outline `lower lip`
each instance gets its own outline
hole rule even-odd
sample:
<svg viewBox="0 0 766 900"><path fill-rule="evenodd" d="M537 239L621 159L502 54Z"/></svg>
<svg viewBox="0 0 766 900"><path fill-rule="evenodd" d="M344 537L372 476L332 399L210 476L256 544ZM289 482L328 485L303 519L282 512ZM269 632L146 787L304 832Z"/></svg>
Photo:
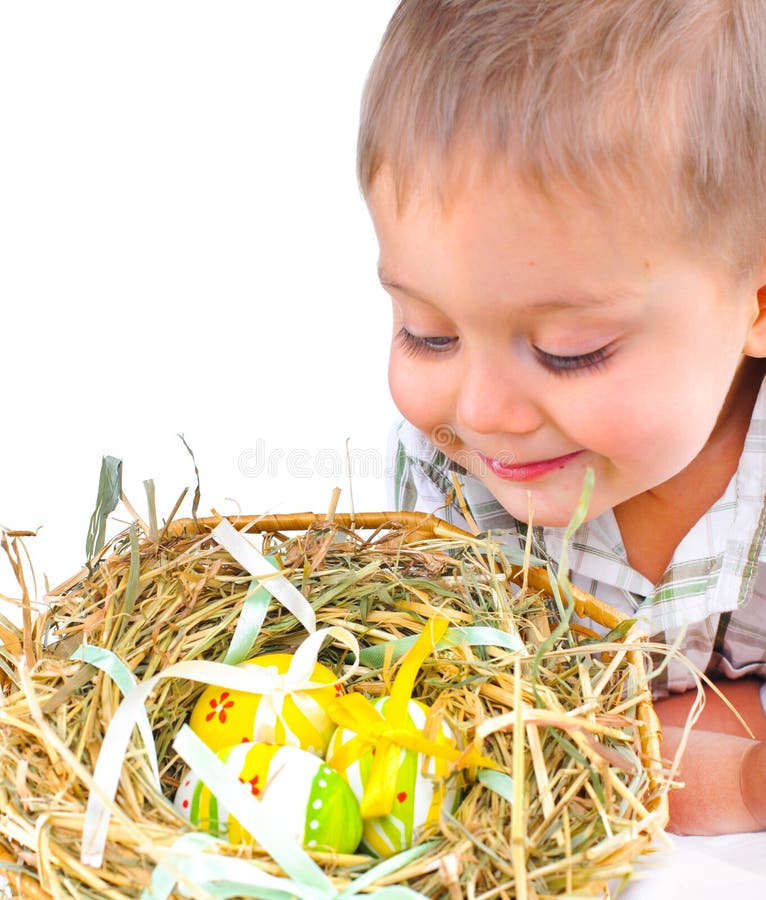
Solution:
<svg viewBox="0 0 766 900"><path fill-rule="evenodd" d="M584 451L577 451L560 457L521 465L505 465L487 457L483 457L486 464L495 475L504 480L522 482L534 480L548 473L562 468L569 462L580 455Z"/></svg>

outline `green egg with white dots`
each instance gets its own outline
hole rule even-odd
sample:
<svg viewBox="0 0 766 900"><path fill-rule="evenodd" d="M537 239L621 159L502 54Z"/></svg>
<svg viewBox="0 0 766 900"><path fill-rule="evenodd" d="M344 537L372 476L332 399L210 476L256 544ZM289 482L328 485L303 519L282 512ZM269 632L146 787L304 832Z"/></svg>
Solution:
<svg viewBox="0 0 766 900"><path fill-rule="evenodd" d="M358 800L345 780L322 760L313 754L295 747L252 742L226 747L218 753L225 766L240 782L247 784L264 812L284 834L289 835L306 849L326 852L353 853L360 843L363 827ZM175 807L194 824L235 844L255 842L252 837L216 798L201 780L189 773L182 779L174 800Z"/></svg>

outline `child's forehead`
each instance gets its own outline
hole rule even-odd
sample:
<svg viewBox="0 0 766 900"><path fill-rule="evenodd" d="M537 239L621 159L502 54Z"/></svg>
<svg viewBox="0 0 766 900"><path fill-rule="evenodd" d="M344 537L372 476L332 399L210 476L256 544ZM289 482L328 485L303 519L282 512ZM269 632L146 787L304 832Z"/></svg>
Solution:
<svg viewBox="0 0 766 900"><path fill-rule="evenodd" d="M404 198L398 198L393 173L383 170L370 195L371 208L380 244L379 272L383 285L417 300L448 296L502 298L510 293L542 311L556 313L575 307L582 311L609 308L638 295L648 272L675 252L672 240L658 241L657 233L632 213L623 215L566 186L545 195L515 178L497 174L458 184L444 196L431 188L414 187ZM689 257L684 248L675 255Z"/></svg>
<svg viewBox="0 0 766 900"><path fill-rule="evenodd" d="M504 220L507 216L531 225L543 220L548 228L564 228L573 220L608 223L610 228L628 227L634 231L645 227L656 235L662 222L669 223L669 216L657 217L662 198L655 198L651 191L627 184L608 188L572 182L563 177L543 180L517 167L507 159L485 156L473 146L449 159L437 160L425 154L406 172L398 171L392 163L384 163L372 181L368 195L374 218L383 210L392 222L415 216L437 220L447 221L459 214L464 218L481 220L490 215Z"/></svg>
<svg viewBox="0 0 766 900"><path fill-rule="evenodd" d="M741 275L714 253L702 253L682 235L657 218L639 211L640 203L611 204L562 182L543 192L502 168L493 171L477 170L445 191L436 189L430 179L415 183L404 196L398 195L394 170L383 166L369 198L380 245L379 267L382 284L414 314L443 314L449 320L463 319L482 327L496 316L539 322L627 321L649 302L673 306L677 299L695 293L728 299L739 291Z"/></svg>
<svg viewBox="0 0 766 900"><path fill-rule="evenodd" d="M695 255L714 262L738 277L749 277L766 243L739 228L738 244L734 246L732 225L721 216L713 233L688 205L684 194L661 167L624 166L610 170L605 166L596 180L583 173L540 171L518 163L517 159L491 151L473 138L453 148L449 155L425 149L404 166L396 159L383 161L371 182L366 196L375 221L383 208L394 229L415 215L433 224L450 219L457 211L471 210L478 221L487 213L482 198L488 195L500 201L492 214L512 216L525 225L544 222L552 240L566 235L573 222L585 223L591 233L601 232L607 238L633 240L665 246L675 252Z"/></svg>

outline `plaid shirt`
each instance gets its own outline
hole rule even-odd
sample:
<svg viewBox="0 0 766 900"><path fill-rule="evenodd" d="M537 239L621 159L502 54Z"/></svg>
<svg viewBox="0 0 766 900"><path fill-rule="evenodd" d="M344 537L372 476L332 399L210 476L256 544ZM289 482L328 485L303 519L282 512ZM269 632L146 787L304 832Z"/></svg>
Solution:
<svg viewBox="0 0 766 900"><path fill-rule="evenodd" d="M656 586L630 566L612 510L581 526L572 537L569 557L572 583L639 621L656 640L671 644L678 640L685 655L709 675L734 678L753 673L766 678L766 496L766 387L761 387L738 468L721 498L698 520L678 546L669 567ZM464 472L409 423L402 421L392 429L388 455L389 501L396 510L415 510L433 513L463 529L470 530L457 502L447 500L453 492L452 473L459 473L465 504L480 531L505 532L505 540L523 547L527 527L508 514L482 484ZM653 684L656 696L692 688L696 683L685 664L674 659ZM560 560L564 532L562 528L532 527L537 553L546 558Z"/></svg>

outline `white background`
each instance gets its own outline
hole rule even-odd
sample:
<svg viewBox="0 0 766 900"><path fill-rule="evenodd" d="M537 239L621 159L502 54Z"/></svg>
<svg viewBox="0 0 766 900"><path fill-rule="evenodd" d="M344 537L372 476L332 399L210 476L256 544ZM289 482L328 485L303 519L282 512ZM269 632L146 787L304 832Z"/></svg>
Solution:
<svg viewBox="0 0 766 900"><path fill-rule="evenodd" d="M142 480L155 479L159 518L168 514L184 486L194 486L193 463L176 434L183 433L196 456L202 487L201 512L324 511L336 484L343 489L339 510L351 506L345 441L352 451L351 482L356 510L385 508L383 469L386 434L396 414L385 384L390 309L375 276L376 244L355 177L355 144L361 86L396 0L296 0L292 2L26 2L0 4L0 297L2 304L2 443L0 453L0 524L11 529L41 529L28 543L38 576L55 584L79 570L103 453L123 459L125 493L142 515L146 510ZM0 592L16 595L15 583L4 557L0 562Z"/></svg>

